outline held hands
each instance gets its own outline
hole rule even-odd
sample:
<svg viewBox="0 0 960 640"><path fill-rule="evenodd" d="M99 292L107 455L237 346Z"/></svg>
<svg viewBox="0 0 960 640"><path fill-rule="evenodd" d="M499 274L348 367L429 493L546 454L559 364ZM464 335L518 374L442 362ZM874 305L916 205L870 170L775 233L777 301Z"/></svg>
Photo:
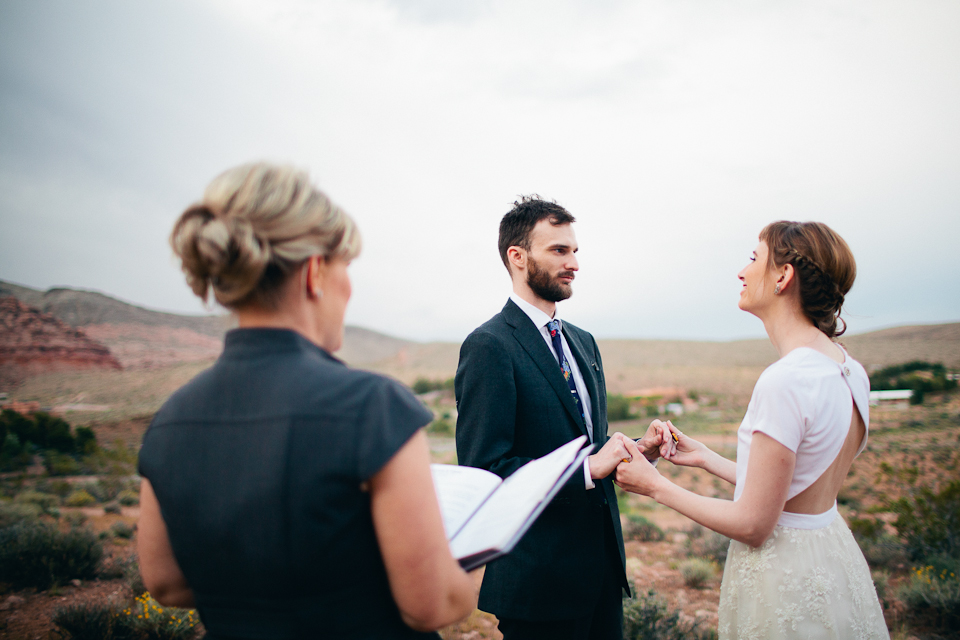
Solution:
<svg viewBox="0 0 960 640"><path fill-rule="evenodd" d="M631 456L631 461L621 461L616 471L615 483L621 488L627 491L644 495L651 495L658 483L662 478L656 468L647 460L634 442L628 439L625 445Z"/></svg>
<svg viewBox="0 0 960 640"><path fill-rule="evenodd" d="M615 432L598 452L588 457L591 478L595 480L606 477L612 473L623 460L630 457L624 441L628 441L633 444L632 440L626 437L621 432Z"/></svg>
<svg viewBox="0 0 960 640"><path fill-rule="evenodd" d="M667 430L664 436L664 441L660 446L660 454L666 459L679 466L704 467L704 456L709 450L706 446L681 432L668 420L666 423L662 423Z"/></svg>
<svg viewBox="0 0 960 640"><path fill-rule="evenodd" d="M671 435L670 427L673 426L668 422L664 422L657 419L652 421L645 434L636 444L641 453L651 462L662 456L666 457L676 452L676 442ZM630 462L626 458L625 461Z"/></svg>

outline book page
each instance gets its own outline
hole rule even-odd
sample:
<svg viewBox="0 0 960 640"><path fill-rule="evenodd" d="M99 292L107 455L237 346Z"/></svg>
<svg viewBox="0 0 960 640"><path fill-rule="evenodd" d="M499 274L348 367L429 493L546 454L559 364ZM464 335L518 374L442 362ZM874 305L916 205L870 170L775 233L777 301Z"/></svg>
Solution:
<svg viewBox="0 0 960 640"><path fill-rule="evenodd" d="M451 539L460 531L464 524L483 502L501 483L499 476L485 470L469 467L439 464L431 464L431 472L440 507L447 539Z"/></svg>
<svg viewBox="0 0 960 640"><path fill-rule="evenodd" d="M450 541L454 557L463 558L488 549L500 548L510 541L552 489L558 480L576 458L586 438L582 436L543 457L528 463L502 482L496 490Z"/></svg>

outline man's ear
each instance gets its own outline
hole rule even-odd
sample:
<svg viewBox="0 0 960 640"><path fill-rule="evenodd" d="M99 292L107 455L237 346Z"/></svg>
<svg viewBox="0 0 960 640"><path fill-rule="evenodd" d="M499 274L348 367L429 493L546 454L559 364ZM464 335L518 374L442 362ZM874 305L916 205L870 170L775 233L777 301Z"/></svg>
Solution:
<svg viewBox="0 0 960 640"><path fill-rule="evenodd" d="M526 269L527 255L526 250L518 246L510 246L507 251L507 255L508 263L521 272Z"/></svg>

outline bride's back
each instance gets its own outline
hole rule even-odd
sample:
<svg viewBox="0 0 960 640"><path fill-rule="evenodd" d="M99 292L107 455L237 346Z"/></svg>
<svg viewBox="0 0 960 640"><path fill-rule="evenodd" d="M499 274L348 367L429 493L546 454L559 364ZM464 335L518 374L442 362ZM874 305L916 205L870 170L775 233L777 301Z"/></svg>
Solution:
<svg viewBox="0 0 960 640"><path fill-rule="evenodd" d="M783 511L794 513L813 514L823 513L832 507L853 462L858 453L866 432L864 421L852 397L853 412L850 426L842 448L833 462L814 483L786 502Z"/></svg>

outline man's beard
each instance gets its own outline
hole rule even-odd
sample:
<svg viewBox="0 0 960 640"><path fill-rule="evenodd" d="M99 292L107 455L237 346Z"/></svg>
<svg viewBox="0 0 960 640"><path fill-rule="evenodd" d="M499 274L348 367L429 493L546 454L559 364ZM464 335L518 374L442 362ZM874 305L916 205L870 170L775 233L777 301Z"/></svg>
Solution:
<svg viewBox="0 0 960 640"><path fill-rule="evenodd" d="M572 294L572 285L561 283L547 271L540 268L536 261L531 256L528 260L528 272L527 283L531 290L539 297L549 302L558 302L569 298ZM573 271L557 273L557 278L561 275L566 275L573 276Z"/></svg>

